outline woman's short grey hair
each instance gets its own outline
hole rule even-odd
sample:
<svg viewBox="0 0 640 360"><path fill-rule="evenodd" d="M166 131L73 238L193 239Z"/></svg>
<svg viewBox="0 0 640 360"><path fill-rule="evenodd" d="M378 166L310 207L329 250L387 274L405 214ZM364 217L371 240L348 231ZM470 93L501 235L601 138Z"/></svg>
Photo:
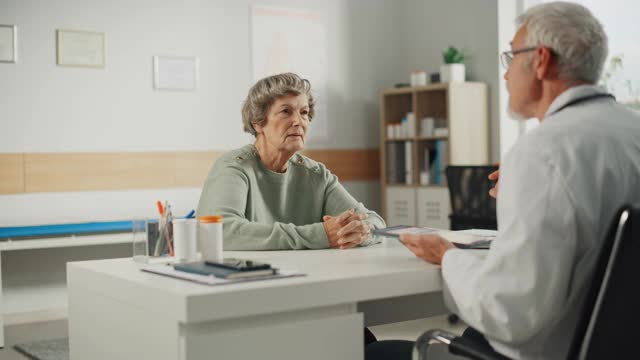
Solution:
<svg viewBox="0 0 640 360"><path fill-rule="evenodd" d="M298 95L303 94L307 95L309 108L308 117L310 121L314 115L315 101L311 91L311 84L307 79L303 79L294 73L283 73L264 78L260 80L251 88L242 108L242 118L244 131L256 136L254 124L263 125L267 118L268 112L272 104L280 97L288 95Z"/></svg>
<svg viewBox="0 0 640 360"><path fill-rule="evenodd" d="M600 77L604 63L608 54L608 40L601 24L588 9L579 4L564 2L552 2L531 7L517 19L517 26L525 26L527 31L526 46L542 46L550 48L557 58L560 79L572 81L578 80L596 84Z"/></svg>

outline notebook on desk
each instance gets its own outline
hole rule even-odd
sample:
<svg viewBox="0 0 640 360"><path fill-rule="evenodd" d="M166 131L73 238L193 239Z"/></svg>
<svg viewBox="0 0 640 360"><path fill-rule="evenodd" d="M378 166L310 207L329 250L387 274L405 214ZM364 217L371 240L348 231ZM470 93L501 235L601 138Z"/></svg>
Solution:
<svg viewBox="0 0 640 360"><path fill-rule="evenodd" d="M140 270L146 272L174 278L193 282L206 285L223 285L254 281L276 279L305 276L306 275L295 270L288 270L280 269L277 274L231 279L219 278L212 275L205 275L181 271L174 269L174 267L169 264L149 264L141 267Z"/></svg>

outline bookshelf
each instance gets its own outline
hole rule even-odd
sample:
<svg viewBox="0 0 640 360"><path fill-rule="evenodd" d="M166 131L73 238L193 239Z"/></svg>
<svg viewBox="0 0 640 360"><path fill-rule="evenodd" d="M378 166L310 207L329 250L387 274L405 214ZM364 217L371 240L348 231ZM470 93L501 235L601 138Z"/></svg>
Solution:
<svg viewBox="0 0 640 360"><path fill-rule="evenodd" d="M488 134L488 104L486 83L464 82L385 90L381 95L380 105L382 210L388 225L414 225L449 229L450 200L444 170L447 165L483 165L489 163Z"/></svg>

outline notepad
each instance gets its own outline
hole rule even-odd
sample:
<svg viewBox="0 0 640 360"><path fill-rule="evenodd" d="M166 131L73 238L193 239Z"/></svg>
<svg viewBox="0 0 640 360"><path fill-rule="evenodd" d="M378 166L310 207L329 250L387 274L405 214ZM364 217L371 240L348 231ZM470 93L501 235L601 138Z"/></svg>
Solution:
<svg viewBox="0 0 640 360"><path fill-rule="evenodd" d="M374 234L382 236L398 238L402 234L427 235L438 235L453 243L457 248L464 249L489 249L492 241L495 239L495 234L481 234L483 235L466 232L445 230L434 228L407 226L405 225L401 225L375 230Z"/></svg>
<svg viewBox="0 0 640 360"><path fill-rule="evenodd" d="M389 237L394 237L398 238L402 234L414 234L418 235L429 234L435 234L442 230L434 228L418 227L404 225L399 225L395 226L379 229L374 230L374 235L377 235Z"/></svg>
<svg viewBox="0 0 640 360"><path fill-rule="evenodd" d="M146 265L141 267L140 270L146 272L164 276L193 282L205 285L224 285L247 282L296 277L304 276L306 275L295 270L288 270L280 269L277 274L244 278L229 279L219 278L212 275L204 275L198 274L175 270L172 265L164 264L154 264L152 265Z"/></svg>

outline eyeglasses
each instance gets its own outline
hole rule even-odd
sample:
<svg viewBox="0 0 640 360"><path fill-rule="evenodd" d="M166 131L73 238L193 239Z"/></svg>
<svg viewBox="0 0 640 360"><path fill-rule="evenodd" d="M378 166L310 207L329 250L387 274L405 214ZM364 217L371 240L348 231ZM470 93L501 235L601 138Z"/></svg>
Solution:
<svg viewBox="0 0 640 360"><path fill-rule="evenodd" d="M537 49L539 47L527 47L525 48L502 52L500 55L501 62L502 66L506 69L508 69L512 62L515 55L521 53L532 51Z"/></svg>

